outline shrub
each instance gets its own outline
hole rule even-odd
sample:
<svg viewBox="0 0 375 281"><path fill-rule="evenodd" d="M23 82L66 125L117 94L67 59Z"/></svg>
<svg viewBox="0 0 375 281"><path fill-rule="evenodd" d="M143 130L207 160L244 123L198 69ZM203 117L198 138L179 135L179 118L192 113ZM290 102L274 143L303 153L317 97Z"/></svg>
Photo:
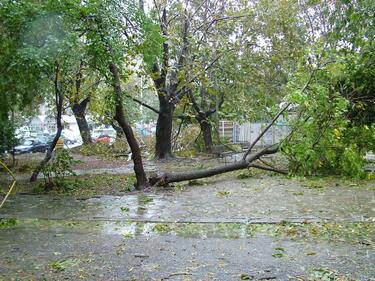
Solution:
<svg viewBox="0 0 375 281"><path fill-rule="evenodd" d="M74 176L76 175L73 170L73 165L78 162L73 158L68 150L62 149L64 150L56 150L50 162L46 164L42 170L44 177L45 183L45 187L50 188L55 186L62 188L68 188L72 187L66 182L66 176Z"/></svg>

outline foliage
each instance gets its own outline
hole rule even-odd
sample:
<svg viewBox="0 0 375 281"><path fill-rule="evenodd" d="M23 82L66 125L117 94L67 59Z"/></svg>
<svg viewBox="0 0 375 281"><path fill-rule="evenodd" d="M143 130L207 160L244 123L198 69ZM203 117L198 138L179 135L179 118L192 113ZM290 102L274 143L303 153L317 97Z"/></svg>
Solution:
<svg viewBox="0 0 375 281"><path fill-rule="evenodd" d="M115 156L129 153L130 150L128 145L127 144L124 140L117 140L112 144L110 145L102 142L92 143L94 144L83 145L72 149L73 151L82 155L89 156L99 156L108 158L115 157Z"/></svg>
<svg viewBox="0 0 375 281"><path fill-rule="evenodd" d="M50 267L54 270L61 271L65 271L63 270L68 269L72 267L76 266L80 263L80 259L70 258L65 260L60 261L56 261L50 264Z"/></svg>
<svg viewBox="0 0 375 281"><path fill-rule="evenodd" d="M246 172L242 172L236 176L237 178L241 180L250 178L254 176L252 172L250 171L252 170L250 170Z"/></svg>
<svg viewBox="0 0 375 281"><path fill-rule="evenodd" d="M196 125L185 125L181 130L181 131L177 139L175 137L175 150L182 154L187 153L187 154L191 153L195 154L197 153L192 151L192 150L197 148L198 144L198 137L200 133L200 128ZM202 141L201 140L200 144L202 145Z"/></svg>
<svg viewBox="0 0 375 281"><path fill-rule="evenodd" d="M154 232L159 233L166 233L171 232L171 227L167 224L156 224L152 229Z"/></svg>
<svg viewBox="0 0 375 281"><path fill-rule="evenodd" d="M289 99L294 105L295 110L294 117L290 118L293 132L290 138L285 141L282 149L289 158L292 172L304 174L340 174L353 177L363 177L364 157L367 152L375 149L375 90L373 82L375 77L373 40L375 33L375 26L372 14L374 6L368 1L358 2L338 3L335 10L328 17L331 23L331 29L326 34L326 42L322 49L322 42L316 42L305 56L309 57L307 66L301 65L295 78L288 83ZM315 72L305 92L300 91L302 85L309 80L308 73ZM324 67L315 66L324 64Z"/></svg>
<svg viewBox="0 0 375 281"><path fill-rule="evenodd" d="M367 152L374 149L375 137L375 126L359 125L353 127L347 114L350 103L339 93L332 89L332 75L328 70L319 76L316 82L312 83L304 94L296 89L290 96L291 100L297 107L294 117L291 122L293 131L291 137L284 142L282 150L289 157L292 172L304 174L342 174L347 176L360 177L364 176L363 167L365 163L364 157Z"/></svg>
<svg viewBox="0 0 375 281"><path fill-rule="evenodd" d="M309 280L329 281L333 281L337 280L342 281L349 281L354 280L348 277L342 276L337 272L337 271L326 268L313 268L311 273L309 276Z"/></svg>
<svg viewBox="0 0 375 281"><path fill-rule="evenodd" d="M39 81L40 70L31 62L26 62L20 58L20 52L23 47L23 42L26 23L37 14L39 5L30 1L3 1L0 6L0 36L2 39L0 42L0 97L1 101L0 106L0 139L1 143L0 152L4 152L4 150L9 150L14 144L14 125L10 117L11 113L17 112L26 106L31 104L32 100L39 95L37 89Z"/></svg>
<svg viewBox="0 0 375 281"><path fill-rule="evenodd" d="M222 61L217 75L223 74L228 78L219 84L226 93L226 99L220 114L221 119L234 120L241 122L247 122L251 120L266 120L272 117L274 113L271 109L280 102L289 93L286 89L287 82L295 74L299 62L304 54L304 50L310 47L310 43L306 40L307 32L305 25L307 21L302 14L303 8L295 1L274 1L264 0L248 6L245 11L249 16L237 20L236 24L242 32L238 34L236 39L239 46L239 52L228 53Z"/></svg>
<svg viewBox="0 0 375 281"><path fill-rule="evenodd" d="M54 155L51 161L44 166L42 170L44 177L45 182L45 186L49 188L56 186L60 188L72 188L66 183L65 178L68 176L77 176L73 170L73 166L77 161L73 158L68 150L63 149L61 150L57 150Z"/></svg>
<svg viewBox="0 0 375 281"><path fill-rule="evenodd" d="M116 158L121 157L123 159L129 156L130 150L129 146L125 139L121 139L117 138L113 144L107 144L103 142L99 142L80 146L71 149L72 152L87 156L99 156L103 158ZM152 150L153 146L153 137L144 137L136 134L137 139L140 143L144 154L148 153Z"/></svg>
<svg viewBox="0 0 375 281"><path fill-rule="evenodd" d="M136 1L124 0L80 1L20 1L4 0L0 6L0 50L0 128L1 152L14 145L14 128L10 116L11 112L25 114L25 108L37 108L39 104L54 101L53 90L57 88L72 101L80 100L91 93L90 102L91 110L100 122L111 124L114 106L113 83L108 66L113 63L118 67L124 92L122 102L130 122L139 120L139 109L131 99L141 92L144 99L157 108L156 90L150 86L152 79L158 86L158 99L172 104L175 115L183 115L189 120L175 146L184 155L191 155L190 150L203 147L201 137L196 140L195 119L201 113L214 125L220 118L241 121L252 119L269 119L287 94L295 106L297 118L290 120L294 131L290 139L283 143L283 151L289 156L292 172L306 174L334 173L362 177L363 157L368 150L374 150L375 91L374 84L375 71L374 8L373 1L338 1L329 6L321 1L279 1L263 0L254 2L234 1L233 5L222 1L171 1L155 1L149 11L141 11ZM321 60L334 62L317 72L307 90L302 93L298 90L308 79L308 75ZM103 155L121 150L96 145L82 148L82 153ZM83 65L82 96L77 93L77 73ZM196 106L186 95L186 90L190 90L196 102ZM56 83L52 83L57 65L59 70ZM149 115L146 120L152 120L156 116ZM221 96L226 102L220 104Z"/></svg>
<svg viewBox="0 0 375 281"><path fill-rule="evenodd" d="M13 218L8 219L4 218L0 218L0 229L9 228L16 226L19 222L19 221Z"/></svg>
<svg viewBox="0 0 375 281"><path fill-rule="evenodd" d="M4 118L4 119L0 117L0 129L1 127L0 134L0 154L5 152L6 151L11 151L16 144L18 143L18 141L15 136L15 124L11 122L8 118Z"/></svg>
<svg viewBox="0 0 375 281"><path fill-rule="evenodd" d="M142 36L141 36L143 40L139 42L135 47L135 49L143 58L143 62L147 71L151 71L155 63L162 58L162 45L167 39L161 34L160 29L158 22L158 17L156 9L152 9L147 17L142 10L138 12L139 17Z"/></svg>

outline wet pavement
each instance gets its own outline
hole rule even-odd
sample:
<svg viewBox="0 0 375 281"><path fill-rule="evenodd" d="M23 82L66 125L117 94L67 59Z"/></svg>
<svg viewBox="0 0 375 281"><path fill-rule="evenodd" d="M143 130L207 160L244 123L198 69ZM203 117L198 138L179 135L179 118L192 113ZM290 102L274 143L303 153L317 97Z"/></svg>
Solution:
<svg viewBox="0 0 375 281"><path fill-rule="evenodd" d="M342 181L328 183L317 181L312 182L278 177L262 176L244 179L228 176L202 181L190 186L185 184L176 185L173 189L144 193L135 193L124 196L98 196L93 198L40 195L13 195L0 212L0 217L9 219L16 218L15 224L0 229L0 280L94 280L353 280L343 278L347 276L359 280L375 280L375 236L375 198L374 181L364 184Z"/></svg>
<svg viewBox="0 0 375 281"><path fill-rule="evenodd" d="M362 245L353 245L343 242L330 242L315 240L292 240L288 238L276 238L260 234L252 238L229 238L180 236L173 234L149 235L141 228L134 237L116 232L97 230L93 227L86 229L50 225L45 228L43 224L36 226L25 225L11 230L2 230L0 273L8 280L12 277L27 280L111 280L251 280L240 278L247 276L255 280L300 280L322 270L335 272L363 280L371 280L375 272L371 265L375 264L374 250Z"/></svg>
<svg viewBox="0 0 375 281"><path fill-rule="evenodd" d="M233 179L213 179L198 186L177 185L174 191L161 191L142 194L131 194L124 196L98 196L93 198L39 195L18 195L10 197L6 205L1 211L1 217L60 219L99 220L129 220L156 222L278 222L285 220L292 221L306 220L311 221L362 221L375 220L375 191L372 187L340 186L325 186L314 183L314 187L304 186L296 180L273 177L262 178L250 178L245 180Z"/></svg>

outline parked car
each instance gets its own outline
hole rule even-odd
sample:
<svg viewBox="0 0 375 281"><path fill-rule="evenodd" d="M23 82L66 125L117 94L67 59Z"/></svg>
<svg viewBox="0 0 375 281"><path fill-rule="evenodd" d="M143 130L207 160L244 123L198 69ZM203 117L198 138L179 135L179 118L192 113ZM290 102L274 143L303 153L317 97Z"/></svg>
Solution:
<svg viewBox="0 0 375 281"><path fill-rule="evenodd" d="M117 138L116 137L116 132L113 128L109 128L101 127L93 130L91 136L92 134L92 138L95 139L102 135L106 135L113 139Z"/></svg>
<svg viewBox="0 0 375 281"><path fill-rule="evenodd" d="M107 135L103 135L105 134L101 135L98 137L94 139L94 143L98 143L99 142L107 144L110 144L111 142L111 137Z"/></svg>
<svg viewBox="0 0 375 281"><path fill-rule="evenodd" d="M29 153L40 152L46 152L46 151L48 148L48 143L37 139L26 139L22 141L21 140L21 144L15 147L14 150L15 154Z"/></svg>
<svg viewBox="0 0 375 281"><path fill-rule="evenodd" d="M50 145L52 142L54 138L54 135L46 135L44 136L40 136L36 138L33 139L37 141L38 141L38 142L47 144L47 146L51 146Z"/></svg>
<svg viewBox="0 0 375 281"><path fill-rule="evenodd" d="M80 137L81 136L77 136L73 131L68 129L64 129L61 134L61 137L63 137L65 145L70 145L74 144L79 141Z"/></svg>

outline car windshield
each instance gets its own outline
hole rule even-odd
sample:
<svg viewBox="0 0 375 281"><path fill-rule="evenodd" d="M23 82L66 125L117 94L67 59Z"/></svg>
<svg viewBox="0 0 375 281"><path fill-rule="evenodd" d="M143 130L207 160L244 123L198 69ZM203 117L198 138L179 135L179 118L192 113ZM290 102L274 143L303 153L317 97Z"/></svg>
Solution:
<svg viewBox="0 0 375 281"><path fill-rule="evenodd" d="M26 140L24 141L23 141L22 145L28 146L33 144L33 141L31 140Z"/></svg>

